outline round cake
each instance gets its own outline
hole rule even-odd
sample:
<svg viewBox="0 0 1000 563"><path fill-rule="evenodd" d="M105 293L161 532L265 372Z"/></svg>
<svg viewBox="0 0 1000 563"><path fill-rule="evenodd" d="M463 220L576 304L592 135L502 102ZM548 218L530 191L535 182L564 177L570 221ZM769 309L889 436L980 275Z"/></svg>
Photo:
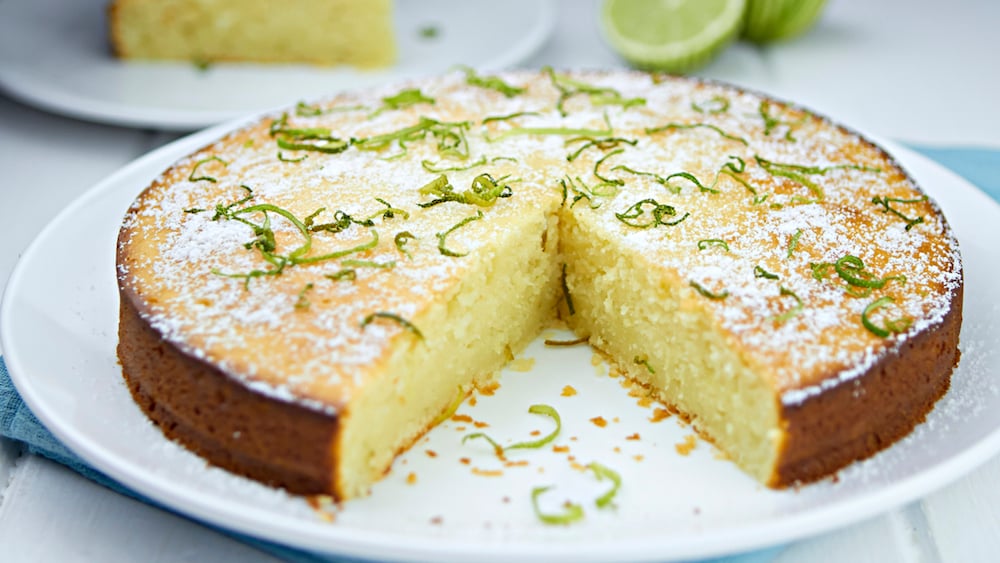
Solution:
<svg viewBox="0 0 1000 563"><path fill-rule="evenodd" d="M297 493L327 493L343 499L364 495L403 452L474 386L488 380L545 327L560 319L654 396L681 413L743 470L770 488L814 481L892 444L912 430L946 391L959 354L963 280L958 245L940 210L885 151L852 131L799 107L722 84L633 72L518 72L486 77L464 68L449 75L345 94L264 117L175 163L142 192L125 216L118 240L117 268L121 300L118 354L134 400L164 433L221 467Z"/></svg>

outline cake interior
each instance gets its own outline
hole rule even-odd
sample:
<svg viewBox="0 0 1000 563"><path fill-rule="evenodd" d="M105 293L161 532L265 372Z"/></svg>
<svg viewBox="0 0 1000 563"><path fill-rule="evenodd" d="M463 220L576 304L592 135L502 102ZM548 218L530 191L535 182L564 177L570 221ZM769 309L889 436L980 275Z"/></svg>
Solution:
<svg viewBox="0 0 1000 563"><path fill-rule="evenodd" d="M518 216L500 236L477 250L477 260L445 296L441 296L412 320L421 329L422 339L407 333L399 337L410 342L394 346L377 378L367 382L342 415L342 430L334 447L341 473L334 478L338 495L343 499L362 495L389 469L395 456L411 445L453 406L457 393L467 393L474 385L490 379L553 320L559 295L558 231L555 215L542 209Z"/></svg>
<svg viewBox="0 0 1000 563"><path fill-rule="evenodd" d="M573 314L564 313L569 325L580 335L589 335L592 345L616 360L617 367L629 377L646 386L654 397L676 408L691 421L697 430L714 442L742 468L763 483L769 482L780 448L779 405L773 391L762 376L750 368L710 314L700 305L704 300L692 299L685 283L674 274L651 262L640 253L621 247L606 239L606 232L593 223L591 214L567 215L562 241L563 260L568 264L566 281L574 307Z"/></svg>

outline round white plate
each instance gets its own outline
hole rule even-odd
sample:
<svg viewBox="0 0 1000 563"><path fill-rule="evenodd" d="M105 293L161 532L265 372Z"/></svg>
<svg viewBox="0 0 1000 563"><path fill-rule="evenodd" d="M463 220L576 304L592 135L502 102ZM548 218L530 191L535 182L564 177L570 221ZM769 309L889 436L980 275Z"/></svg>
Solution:
<svg viewBox="0 0 1000 563"><path fill-rule="evenodd" d="M228 124L190 136L145 156L94 187L57 216L24 253L8 283L0 316L0 335L12 379L32 410L61 440L96 468L166 506L217 526L301 548L340 555L392 560L583 561L612 560L658 561L729 554L787 542L873 516L921 496L963 475L1000 450L1000 391L995 376L1000 367L1000 225L1000 206L960 178L911 151L885 143L942 207L960 239L966 267L965 312L961 344L963 356L948 393L914 434L874 458L841 471L837 478L795 490L774 491L763 488L699 440L690 455L676 449L692 432L672 418L652 423L655 405L643 407L601 366L594 367L588 347L547 348L537 341L521 355L535 360L530 372L506 370L495 396L477 395L477 405L464 404L458 413L489 424L484 430L499 440L526 439L534 429L547 434L552 421L526 412L531 403L551 404L562 416L563 432L554 444L569 451L523 450L508 455L515 466L501 465L483 440L461 441L478 427L454 418L433 430L402 457L369 497L345 503L330 523L305 501L216 469L163 437L131 400L116 360L117 299L114 249L119 222L129 203L167 165L236 125ZM541 497L543 510L554 511L568 498L584 505L586 519L571 526L544 526L531 511L530 490L543 484L556 486ZM597 510L592 501L611 486L572 466L596 461L619 472L623 481L612 510ZM571 385L578 394L564 397L564 386Z"/></svg>
<svg viewBox="0 0 1000 563"><path fill-rule="evenodd" d="M326 68L296 65L217 64L201 71L192 63L154 62L123 62L110 55L105 17L106 0L7 0L0 3L0 88L25 102L55 112L79 118L118 125L190 131L302 99L311 99L346 89L357 89L390 81L444 72L460 63L487 71L509 67L529 57L545 42L555 24L555 12L550 0L397 0L395 16L399 57L397 64L385 70L362 71L346 67ZM430 25L438 31L435 38L423 38L420 31Z"/></svg>

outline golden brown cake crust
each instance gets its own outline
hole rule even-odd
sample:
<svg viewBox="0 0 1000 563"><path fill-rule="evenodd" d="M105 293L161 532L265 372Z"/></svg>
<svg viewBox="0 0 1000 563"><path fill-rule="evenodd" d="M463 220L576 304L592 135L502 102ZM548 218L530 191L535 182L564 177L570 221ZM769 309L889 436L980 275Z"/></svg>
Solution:
<svg viewBox="0 0 1000 563"><path fill-rule="evenodd" d="M955 291L952 308L943 322L905 341L901 346L882 357L860 377L816 395L796 405L784 407L787 435L777 470L768 486L783 487L822 479L853 462L865 459L888 447L908 434L923 421L934 405L948 390L953 369L961 359L958 344L962 318L963 290Z"/></svg>
<svg viewBox="0 0 1000 563"><path fill-rule="evenodd" d="M334 490L335 468L331 447L338 428L338 416L321 413L296 404L278 401L254 392L229 377L219 369L182 352L162 338L140 315L129 291L123 290L121 296L118 354L129 389L135 401L149 418L156 423L167 437L177 441L222 468L298 494L327 494Z"/></svg>

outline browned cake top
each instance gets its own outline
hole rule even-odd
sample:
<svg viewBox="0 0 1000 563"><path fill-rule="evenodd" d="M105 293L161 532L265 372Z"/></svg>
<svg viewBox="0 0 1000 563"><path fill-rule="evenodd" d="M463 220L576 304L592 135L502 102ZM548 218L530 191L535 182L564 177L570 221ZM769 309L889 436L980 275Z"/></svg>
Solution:
<svg viewBox="0 0 1000 563"><path fill-rule="evenodd" d="M141 195L126 217L119 245L119 282L138 300L151 324L182 349L210 361L261 393L336 411L381 363L394 339L415 337L407 322L436 299L445 299L485 241L504 237L504 224L529 208L559 209L599 225L613 243L642 253L667 282L684 286L694 304L714 311L720 330L790 405L865 371L882 353L944 318L962 278L957 244L938 209L884 152L855 134L800 109L721 85L631 73L513 73L500 76L519 93L468 83L465 73L338 97L263 119L178 162ZM460 197L478 185L484 195L422 207L445 194L430 184L443 175Z"/></svg>

